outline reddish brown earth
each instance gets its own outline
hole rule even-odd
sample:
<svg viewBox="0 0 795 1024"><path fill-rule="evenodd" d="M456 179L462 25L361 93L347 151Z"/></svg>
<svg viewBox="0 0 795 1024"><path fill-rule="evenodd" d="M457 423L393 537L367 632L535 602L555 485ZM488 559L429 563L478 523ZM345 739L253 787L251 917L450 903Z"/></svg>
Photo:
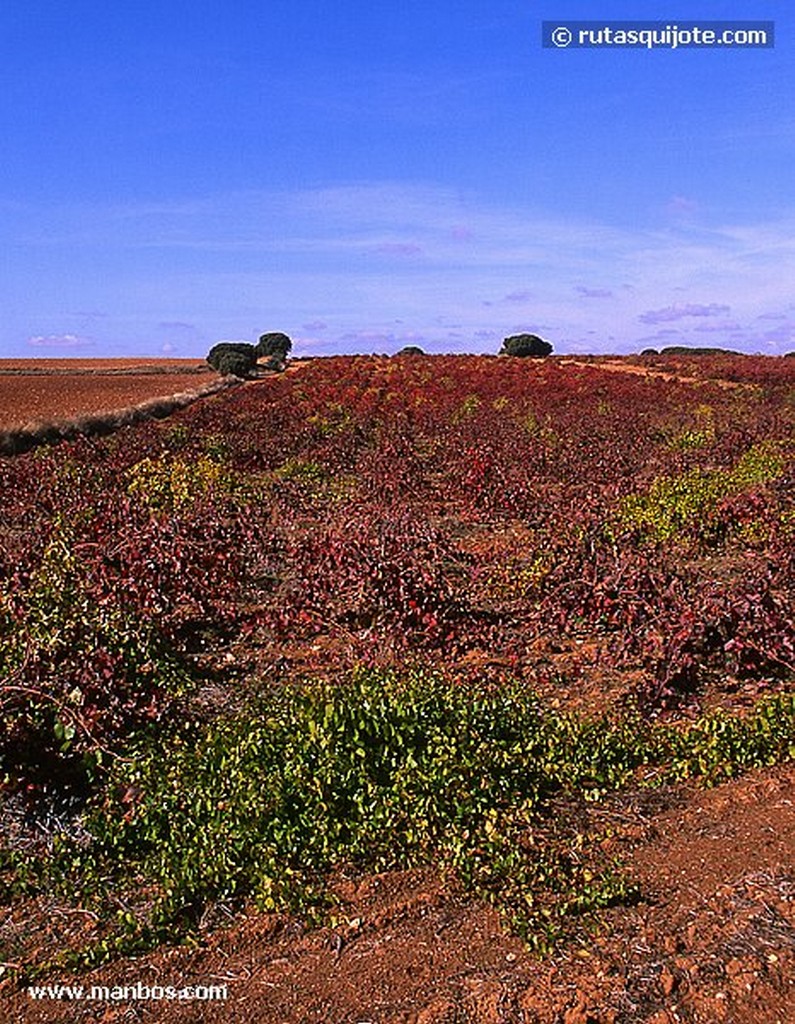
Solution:
<svg viewBox="0 0 795 1024"><path fill-rule="evenodd" d="M81 415L94 414L130 407L149 400L199 388L212 379L212 371L207 367L197 371L199 360L64 360L48 359L44 360L0 360L0 429L26 426L34 423L67 420Z"/></svg>
<svg viewBox="0 0 795 1024"><path fill-rule="evenodd" d="M227 985L225 1001L35 1001L8 981L0 989L10 1022L134 1021L302 1024L365 1024L604 1024L787 1024L792 1020L795 937L793 855L795 848L794 767L756 773L708 791L689 786L621 795L603 807L579 811L615 830L611 845L641 889L639 904L605 911L599 933L570 944L548 959L529 955L520 941L503 930L495 910L464 897L453 882L430 869L365 877L340 877L335 884L339 903L336 927L305 929L299 920L252 912L206 922L201 949L166 949L75 976L64 973L46 978L46 983L114 986ZM47 906L10 911L0 926L8 950L16 937L37 960L32 945L52 951L93 930L92 916L47 900Z"/></svg>
<svg viewBox="0 0 795 1024"><path fill-rule="evenodd" d="M188 359L178 358L118 357L105 359L87 358L38 358L0 359L0 373L15 372L45 372L75 373L93 371L101 373L131 370L138 372L157 373L184 370L203 365L202 359L194 358Z"/></svg>
<svg viewBox="0 0 795 1024"><path fill-rule="evenodd" d="M211 378L213 372L199 359L148 359L144 358L74 359L45 358L41 359L0 359L0 429L25 427L37 423L66 420L83 415L96 414L130 407L149 400L199 388ZM601 369L697 384L705 383L696 378L648 368L620 361L603 361L598 364ZM566 358L561 364L588 366L592 364ZM711 381L722 387L743 386L731 381Z"/></svg>

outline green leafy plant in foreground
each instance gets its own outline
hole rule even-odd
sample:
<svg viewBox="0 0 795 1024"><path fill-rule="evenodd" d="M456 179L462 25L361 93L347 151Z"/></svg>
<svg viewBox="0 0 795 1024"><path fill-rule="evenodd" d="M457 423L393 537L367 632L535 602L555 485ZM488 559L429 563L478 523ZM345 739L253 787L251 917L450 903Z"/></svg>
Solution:
<svg viewBox="0 0 795 1024"><path fill-rule="evenodd" d="M593 911L633 895L618 870L598 853L598 838L557 822L550 812L552 798L578 793L592 802L625 785L644 785L699 776L712 783L753 767L773 764L795 754L795 698L790 694L762 702L748 719L714 714L686 727L654 726L639 720L587 721L545 711L523 686L455 685L420 673L403 678L361 672L345 683L273 691L244 716L202 728L191 722L118 766L113 786L84 823L93 840L87 845L63 840L26 880L34 888L45 886L107 908L107 892L152 894L144 912L119 914L116 937L83 956L83 962L191 933L201 909L213 901L254 899L262 909L299 912L317 920L330 905L324 882L331 869L380 870L436 863L449 870L467 890L496 904L509 924L537 951L546 951Z"/></svg>

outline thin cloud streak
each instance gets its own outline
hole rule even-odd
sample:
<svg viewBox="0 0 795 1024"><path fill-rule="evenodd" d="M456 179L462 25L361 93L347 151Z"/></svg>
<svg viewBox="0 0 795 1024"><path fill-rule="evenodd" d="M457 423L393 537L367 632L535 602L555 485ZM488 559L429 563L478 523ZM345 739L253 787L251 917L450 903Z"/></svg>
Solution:
<svg viewBox="0 0 795 1024"><path fill-rule="evenodd" d="M32 347L37 348L72 349L91 346L94 343L90 339L72 334L59 334L61 335L32 336L27 339L27 344Z"/></svg>

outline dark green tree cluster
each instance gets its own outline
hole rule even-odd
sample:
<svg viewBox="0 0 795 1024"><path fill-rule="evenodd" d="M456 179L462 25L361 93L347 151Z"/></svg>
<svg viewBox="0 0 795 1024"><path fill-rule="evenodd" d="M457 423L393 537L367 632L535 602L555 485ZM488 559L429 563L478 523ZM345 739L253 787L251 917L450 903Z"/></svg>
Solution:
<svg viewBox="0 0 795 1024"><path fill-rule="evenodd" d="M691 356L696 355L735 355L742 354L732 350L717 347L685 346L668 346L661 349L661 355Z"/></svg>
<svg viewBox="0 0 795 1024"><path fill-rule="evenodd" d="M260 336L257 346L255 348L257 352L257 358L270 357L274 357L284 362L287 358L292 346L292 341L286 334L279 332L270 332Z"/></svg>
<svg viewBox="0 0 795 1024"><path fill-rule="evenodd" d="M552 345L534 334L524 333L505 338L499 355L541 358L550 355L553 349Z"/></svg>
<svg viewBox="0 0 795 1024"><path fill-rule="evenodd" d="M288 354L292 347L291 339L287 335L280 332L272 332L261 335L256 346L247 343L225 342L213 346L206 358L207 363L222 375L227 376L231 375L244 379L253 375L260 359L268 357L267 370L283 370Z"/></svg>
<svg viewBox="0 0 795 1024"><path fill-rule="evenodd" d="M244 378L250 376L256 364L256 357L254 353L254 346L241 343L221 343L214 346L207 355L207 361L211 367L224 376L233 376Z"/></svg>

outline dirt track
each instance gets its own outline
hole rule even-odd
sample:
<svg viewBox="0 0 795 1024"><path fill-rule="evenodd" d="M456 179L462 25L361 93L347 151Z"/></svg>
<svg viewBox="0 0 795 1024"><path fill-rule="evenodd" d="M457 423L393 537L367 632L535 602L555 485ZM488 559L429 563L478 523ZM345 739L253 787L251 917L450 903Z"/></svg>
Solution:
<svg viewBox="0 0 795 1024"><path fill-rule="evenodd" d="M729 389L746 387L747 385L741 382L710 378L700 378L661 370L653 369L626 362L619 362L607 361L595 363L588 363L572 359L563 359L560 364L600 369L609 371L676 381L682 383L698 385L713 384L719 387Z"/></svg>

